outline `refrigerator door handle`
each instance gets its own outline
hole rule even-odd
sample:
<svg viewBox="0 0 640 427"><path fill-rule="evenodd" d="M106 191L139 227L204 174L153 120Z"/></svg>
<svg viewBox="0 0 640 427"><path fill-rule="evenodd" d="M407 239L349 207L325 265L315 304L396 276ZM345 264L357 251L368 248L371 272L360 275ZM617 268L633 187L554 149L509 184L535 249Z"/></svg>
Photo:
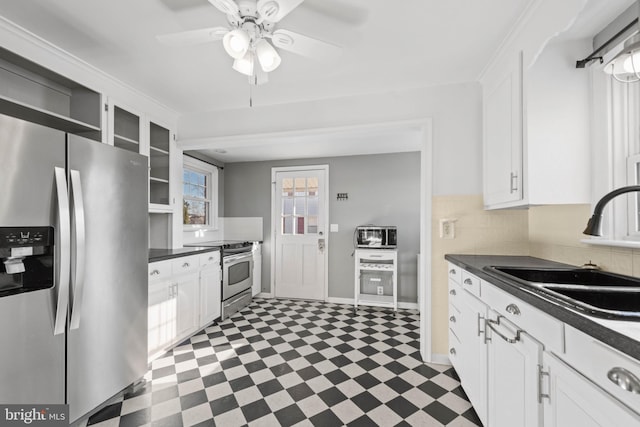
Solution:
<svg viewBox="0 0 640 427"><path fill-rule="evenodd" d="M57 300L54 325L54 336L65 333L69 298L70 266L70 219L69 202L67 188L66 172L64 168L56 167L54 167L57 201L59 228L59 263L58 267L59 271L57 287Z"/></svg>
<svg viewBox="0 0 640 427"><path fill-rule="evenodd" d="M86 257L84 204L83 199L80 173L76 170L70 170L71 184L71 191L73 210L75 245L75 256L74 269L71 276L72 291L70 330L77 329L80 325L80 320L82 312L82 302L83 298Z"/></svg>

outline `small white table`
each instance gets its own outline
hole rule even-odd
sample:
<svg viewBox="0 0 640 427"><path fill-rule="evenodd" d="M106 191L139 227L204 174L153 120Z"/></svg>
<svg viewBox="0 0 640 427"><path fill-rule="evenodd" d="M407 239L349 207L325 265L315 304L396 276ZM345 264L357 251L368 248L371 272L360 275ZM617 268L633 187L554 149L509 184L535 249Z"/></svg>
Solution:
<svg viewBox="0 0 640 427"><path fill-rule="evenodd" d="M354 254L355 262L354 313L359 306L371 306L392 308L395 314L397 311L397 250L393 249L357 249Z"/></svg>

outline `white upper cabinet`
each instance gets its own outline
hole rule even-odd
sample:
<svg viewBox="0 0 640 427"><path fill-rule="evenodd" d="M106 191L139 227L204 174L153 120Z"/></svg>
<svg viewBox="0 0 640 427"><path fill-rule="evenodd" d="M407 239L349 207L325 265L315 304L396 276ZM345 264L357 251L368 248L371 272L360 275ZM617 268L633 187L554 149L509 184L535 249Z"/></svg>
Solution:
<svg viewBox="0 0 640 427"><path fill-rule="evenodd" d="M523 141L522 126L523 122L522 109L522 60L521 55L517 54L503 71L501 75L494 81L485 85L483 89L484 126L484 145L483 149L484 171L484 204L489 207L499 206L521 201L523 197L522 184L522 155Z"/></svg>
<svg viewBox="0 0 640 427"><path fill-rule="evenodd" d="M483 176L484 205L486 209L525 207L530 205L590 203L589 182L590 154L589 79L587 70L575 68L575 61L590 53L589 43L565 39L561 41L553 37L566 31L584 6L585 0L570 0L559 4L550 0L540 0L531 7L486 69L481 78L483 89Z"/></svg>

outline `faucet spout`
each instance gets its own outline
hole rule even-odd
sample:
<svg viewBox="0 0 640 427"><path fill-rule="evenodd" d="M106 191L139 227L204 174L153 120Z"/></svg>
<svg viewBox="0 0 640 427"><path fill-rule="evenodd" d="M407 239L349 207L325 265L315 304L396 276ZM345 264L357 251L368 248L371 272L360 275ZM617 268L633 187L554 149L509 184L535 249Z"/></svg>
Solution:
<svg viewBox="0 0 640 427"><path fill-rule="evenodd" d="M611 200L619 195L631 192L640 192L640 185L633 185L631 186L627 186L616 189L608 193L599 200L595 206L593 214L589 220L583 234L595 236L602 236L602 219L604 208Z"/></svg>

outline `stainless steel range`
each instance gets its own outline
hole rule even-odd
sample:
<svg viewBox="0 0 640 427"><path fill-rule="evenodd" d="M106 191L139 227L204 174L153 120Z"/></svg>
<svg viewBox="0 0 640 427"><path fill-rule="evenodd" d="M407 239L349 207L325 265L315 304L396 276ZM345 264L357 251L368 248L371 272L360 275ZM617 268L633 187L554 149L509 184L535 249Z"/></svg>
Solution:
<svg viewBox="0 0 640 427"><path fill-rule="evenodd" d="M253 273L253 243L246 241L209 241L184 246L215 247L221 247L222 277L222 306L221 315L222 319L229 317L251 303L252 297Z"/></svg>

